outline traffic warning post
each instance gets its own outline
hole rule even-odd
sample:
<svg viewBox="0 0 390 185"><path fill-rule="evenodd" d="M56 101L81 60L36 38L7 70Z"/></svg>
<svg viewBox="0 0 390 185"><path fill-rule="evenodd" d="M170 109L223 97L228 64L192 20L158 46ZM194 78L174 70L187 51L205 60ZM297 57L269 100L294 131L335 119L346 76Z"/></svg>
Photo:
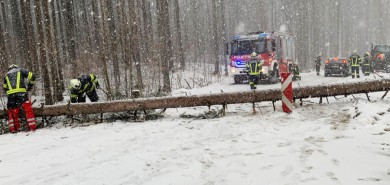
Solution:
<svg viewBox="0 0 390 185"><path fill-rule="evenodd" d="M281 73L281 84L282 102L282 108L283 112L287 113L291 113L293 108L292 100L293 96L292 85L292 77L291 73Z"/></svg>

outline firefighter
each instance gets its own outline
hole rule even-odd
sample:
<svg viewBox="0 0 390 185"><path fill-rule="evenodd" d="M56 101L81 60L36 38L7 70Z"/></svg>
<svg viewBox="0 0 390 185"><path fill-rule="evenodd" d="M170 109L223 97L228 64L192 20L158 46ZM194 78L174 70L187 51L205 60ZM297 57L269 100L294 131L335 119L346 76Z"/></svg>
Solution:
<svg viewBox="0 0 390 185"><path fill-rule="evenodd" d="M353 78L358 77L356 78L360 78L360 74L359 67L361 63L361 57L358 55L356 50L354 50L352 54L349 58L349 63L351 67L352 77Z"/></svg>
<svg viewBox="0 0 390 185"><path fill-rule="evenodd" d="M93 74L82 74L78 79L74 79L70 80L70 99L71 103L82 103L86 102L86 97L87 95L91 102L97 102L99 98L97 94L96 89L100 88L99 82L97 80L96 76Z"/></svg>
<svg viewBox="0 0 390 185"><path fill-rule="evenodd" d="M8 71L4 78L3 90L5 90L7 97L7 109L9 130L12 134L20 131L20 124L18 120L19 112L20 108L23 108L25 115L27 124L29 131L35 131L36 127L36 123L34 114L32 109L32 105L30 100L27 94L27 92L31 91L35 82L35 75L31 72L21 68L14 64L13 64L8 67ZM28 84L26 89L25 79L28 78Z"/></svg>
<svg viewBox="0 0 390 185"><path fill-rule="evenodd" d="M300 80L301 80L300 71L299 66L297 64L293 64L292 69L293 76L292 79L293 81Z"/></svg>
<svg viewBox="0 0 390 185"><path fill-rule="evenodd" d="M368 76L372 70L371 62L370 60L370 56L369 52L366 52L364 55L362 66L362 74L363 72L364 76Z"/></svg>
<svg viewBox="0 0 390 185"><path fill-rule="evenodd" d="M321 55L318 55L318 56L315 61L316 73L318 77L320 74L321 60Z"/></svg>
<svg viewBox="0 0 390 185"><path fill-rule="evenodd" d="M259 60L256 52L253 52L251 55L251 60L248 61L246 65L246 73L247 71L250 87L252 89L256 89L256 84L258 84L260 76L260 72L262 68L262 61Z"/></svg>

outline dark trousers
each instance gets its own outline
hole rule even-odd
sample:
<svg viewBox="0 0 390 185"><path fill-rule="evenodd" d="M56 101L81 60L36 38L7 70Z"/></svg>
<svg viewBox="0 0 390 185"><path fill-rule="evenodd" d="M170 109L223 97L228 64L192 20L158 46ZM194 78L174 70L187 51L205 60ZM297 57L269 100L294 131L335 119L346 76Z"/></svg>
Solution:
<svg viewBox="0 0 390 185"><path fill-rule="evenodd" d="M320 66L318 65L316 65L316 72L318 76L320 72Z"/></svg>
<svg viewBox="0 0 390 185"><path fill-rule="evenodd" d="M249 75L249 82L251 89L255 89L256 88L256 84L260 83L259 82L259 76L257 75Z"/></svg>
<svg viewBox="0 0 390 185"><path fill-rule="evenodd" d="M364 64L362 67L362 73L366 76L368 76L369 75L371 71L371 67L370 64Z"/></svg>
<svg viewBox="0 0 390 185"><path fill-rule="evenodd" d="M360 78L360 73L359 66L352 66L351 69L352 74L352 78L356 78L354 77Z"/></svg>
<svg viewBox="0 0 390 185"><path fill-rule="evenodd" d="M90 100L92 102L97 102L99 99L98 94L97 96L96 88L92 88L94 89L90 91L85 94L87 95L85 96L84 94L79 95L77 101L78 103L82 103L86 102L86 96L87 96Z"/></svg>

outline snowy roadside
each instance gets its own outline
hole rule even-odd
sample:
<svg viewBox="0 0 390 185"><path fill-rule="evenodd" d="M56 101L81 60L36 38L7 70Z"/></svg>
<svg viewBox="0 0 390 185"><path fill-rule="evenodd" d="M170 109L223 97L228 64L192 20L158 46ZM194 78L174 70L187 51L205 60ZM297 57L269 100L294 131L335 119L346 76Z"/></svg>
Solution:
<svg viewBox="0 0 390 185"><path fill-rule="evenodd" d="M119 121L109 124L100 124L87 127L65 128L47 128L39 130L26 136L26 133L0 135L0 184L46 184L57 185L80 184L86 185L107 184L179 185L186 184L221 184L225 185L248 184L306 184L385 185L390 184L390 133L383 130L390 127L389 97L379 100L383 93L370 93L372 102L368 102L365 95L359 95L329 99L330 104L318 104L318 99L305 99L302 107L297 107L292 114L285 114L279 111L274 112L271 103L265 102L256 104L258 114L252 114L251 104L229 105L225 117L206 120L183 119L178 116L183 113L194 114L202 113L208 109L204 107L173 109L166 110L167 117L160 120L141 123L134 123ZM219 88L229 89L232 85L221 84ZM247 88L247 85L233 85L239 88ZM276 109L281 110L278 102Z"/></svg>

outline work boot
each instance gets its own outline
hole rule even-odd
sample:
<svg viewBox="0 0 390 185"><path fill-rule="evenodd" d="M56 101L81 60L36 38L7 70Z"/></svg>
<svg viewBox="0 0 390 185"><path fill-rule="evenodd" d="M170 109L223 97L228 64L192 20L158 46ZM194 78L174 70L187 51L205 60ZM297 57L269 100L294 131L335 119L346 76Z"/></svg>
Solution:
<svg viewBox="0 0 390 185"><path fill-rule="evenodd" d="M15 126L9 126L9 132L12 133L17 133L17 132L14 127Z"/></svg>
<svg viewBox="0 0 390 185"><path fill-rule="evenodd" d="M28 123L29 129L30 133L31 132L36 130L36 126L35 122L30 122L32 123Z"/></svg>

